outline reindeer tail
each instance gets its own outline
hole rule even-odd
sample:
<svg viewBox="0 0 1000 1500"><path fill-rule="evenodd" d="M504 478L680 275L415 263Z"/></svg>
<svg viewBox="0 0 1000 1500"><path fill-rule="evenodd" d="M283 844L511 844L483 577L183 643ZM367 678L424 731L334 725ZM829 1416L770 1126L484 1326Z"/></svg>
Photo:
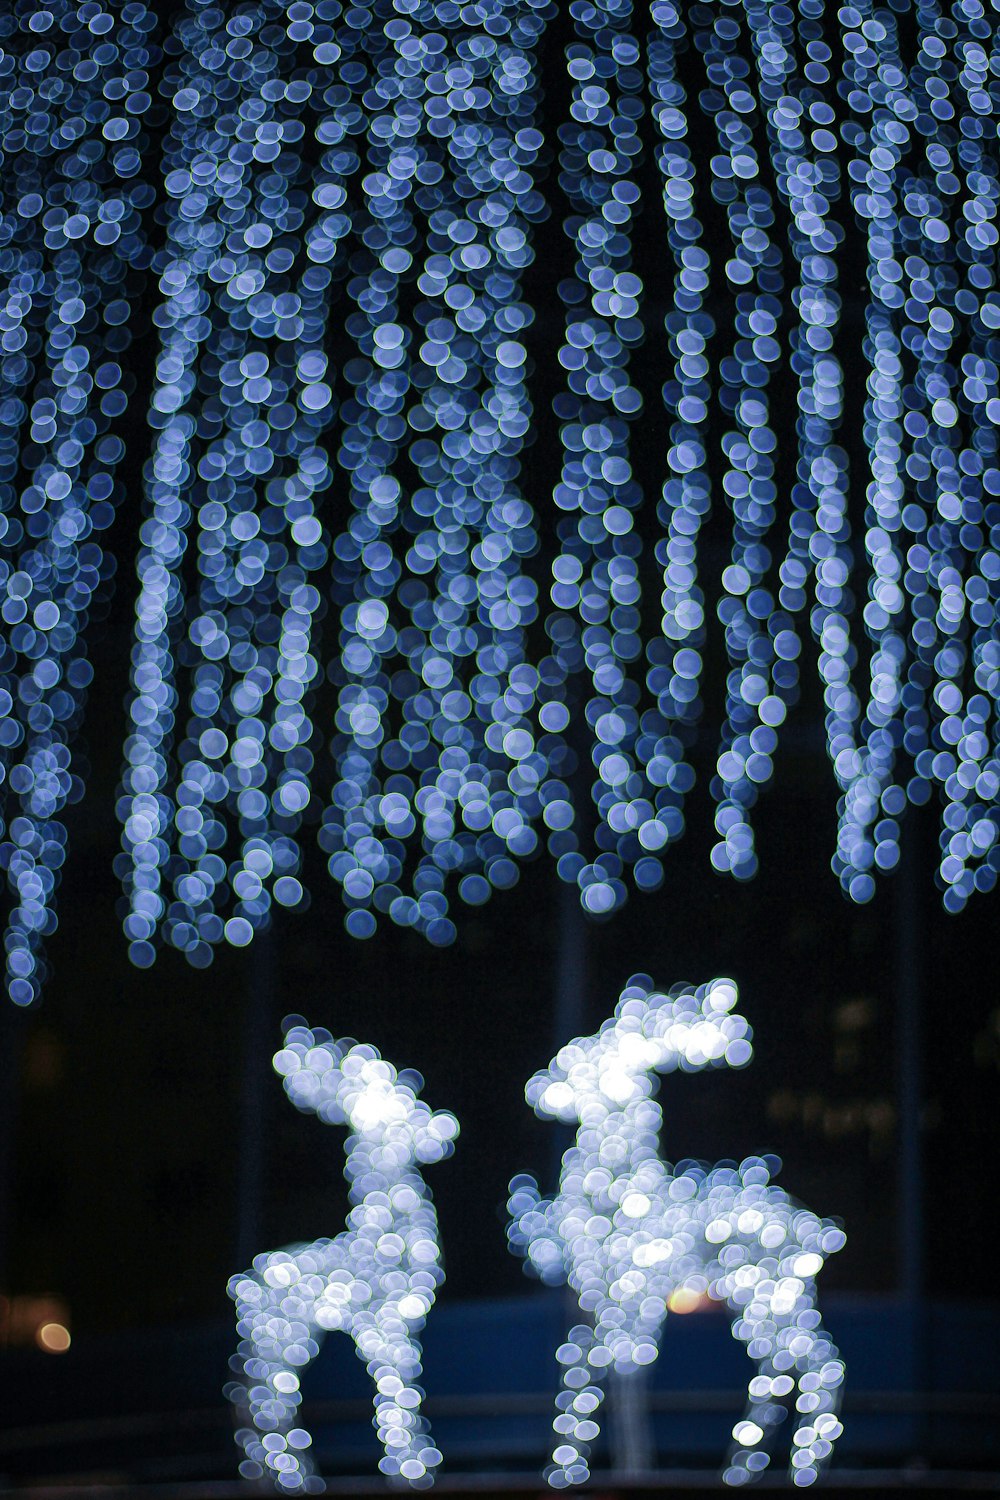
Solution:
<svg viewBox="0 0 1000 1500"><path fill-rule="evenodd" d="M526 1260L525 1270L550 1285L561 1284L565 1279L564 1257L562 1247L551 1221L552 1200L541 1198L535 1177L522 1174L511 1180L507 1207L511 1216L506 1231L511 1252Z"/></svg>

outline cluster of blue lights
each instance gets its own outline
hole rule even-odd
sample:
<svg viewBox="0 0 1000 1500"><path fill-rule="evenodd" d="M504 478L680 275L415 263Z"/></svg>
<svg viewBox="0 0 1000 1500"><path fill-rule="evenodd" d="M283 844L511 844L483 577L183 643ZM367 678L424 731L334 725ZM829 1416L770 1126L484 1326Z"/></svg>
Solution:
<svg viewBox="0 0 1000 1500"><path fill-rule="evenodd" d="M143 217L158 195L141 177L151 72L159 65L155 14L136 0L53 0L7 7L0 19L0 395L0 855L11 902L4 935L7 991L18 1006L35 1000L45 971L39 945L57 924L52 900L67 847L62 811L83 792L80 771L71 754L91 674L82 637L94 597L108 583L114 565L99 541L122 496L116 474L124 449L119 426L132 384L122 367L131 340L129 300L149 259Z"/></svg>
<svg viewBox="0 0 1000 1500"><path fill-rule="evenodd" d="M380 4L374 12L270 4L231 16L196 5L185 21L165 184L174 198L153 421L160 431L149 474L153 511L144 528L124 816L131 955L148 964L158 928L197 965L221 938L242 946L276 903L302 904L297 832L306 811L322 812L320 841L348 905L348 930L369 936L378 910L444 944L455 937L443 885L452 871L472 903L518 878L514 857L532 852L546 762L525 723L540 679L526 660L525 629L536 613L534 584L521 573L521 559L537 546L532 511L517 490L520 451L529 425L522 332L533 316L518 296L532 222L544 209L530 172L539 150L531 49L542 22L533 7L506 2L473 6ZM321 669L314 626L334 606L333 795L326 759L315 769L311 689ZM336 313L355 352L332 370L324 344L334 274L347 283ZM182 571L191 534L198 534L197 589L189 598ZM417 832L422 845L408 895L400 888L408 841ZM335 531L312 497L330 490L341 511ZM183 692L192 713L183 738L174 722ZM339 415L335 466L321 439ZM238 857L225 857L234 826L240 837ZM405 491L396 471L402 463L415 482Z"/></svg>
<svg viewBox="0 0 1000 1500"><path fill-rule="evenodd" d="M722 838L711 853L714 867L744 880L756 873L757 861L748 812L771 775L778 730L796 693L799 646L793 615L776 600L767 585L773 554L768 544L776 518L777 486L775 480L777 440L772 413L771 377L782 353L778 335L784 287L781 247L772 234L776 219L774 197L767 186L754 126L758 115L786 98L796 63L793 39L782 36L781 20L792 17L784 7L750 2L741 11L742 27L732 13L719 16L709 28L707 14L695 37L716 87L710 105L719 153L712 158L712 194L725 210L733 255L724 262L728 288L735 305L735 345L720 361L720 403L728 428L721 440L726 463L721 485L733 515L731 559L722 572L722 596L717 607L731 667L727 682L726 717L714 785L716 829ZM779 180L784 158L775 154ZM798 13L809 13L808 0L803 0Z"/></svg>
<svg viewBox="0 0 1000 1500"><path fill-rule="evenodd" d="M595 915L663 882L663 850L683 832L707 638L706 565L698 550L716 486L731 540L711 585L729 664L716 774L714 867L744 880L758 868L750 810L767 781L812 636L825 700L828 751L842 792L835 869L852 899L869 900L877 871L897 863L900 812L939 784L945 801L941 881L950 910L996 879L997 790L994 481L996 171L985 135L988 18L978 0L914 10L920 46L912 67L902 63L892 14L844 6L833 24L820 0L655 4L646 18L624 0L571 5L576 38L565 50L570 117L558 128L559 174L575 271L557 287L563 308L555 558L542 579L538 496L523 493L522 452L533 425L522 279L542 216L537 46L549 7L384 0L367 10L270 2L231 14L193 2L184 21L166 176L172 207L150 481L152 513L144 528L124 818L131 954L148 964L158 932L201 965L221 938L243 946L277 904L302 905L301 825L315 821L354 936L370 936L381 913L443 945L454 938L451 893L474 905L513 882L544 827L549 853ZM631 450L644 401L631 366L648 324L634 240L648 109L664 211L648 228L662 249L666 319L654 335L666 371L662 476L654 538ZM845 241L859 243L864 235L871 289L865 324L868 594L858 635L840 291ZM791 398L797 460L789 504L779 492L783 404ZM694 99L715 147L702 186L687 138ZM726 251L713 257L706 223L725 225ZM651 546L661 607L647 609ZM342 328L336 369L328 349L331 322ZM534 654L535 621L545 629L549 654Z"/></svg>
<svg viewBox="0 0 1000 1500"><path fill-rule="evenodd" d="M1000 302L994 288L996 263L998 183L994 111L986 86L996 65L996 24L977 0L951 6L917 5L920 45L914 65L905 70L893 14L849 7L850 83L871 105L871 120L844 132L853 151L854 206L867 229L870 288L865 347L869 370L864 436L872 456L866 546L871 568L864 621L873 644L868 691L862 702L848 684L851 649L846 617L832 620L827 701L835 728L830 750L844 794L835 868L856 900L871 896L874 872L898 862L899 817L907 802L926 803L935 784L944 800L939 878L948 910L959 911L973 891L993 888L997 867L996 794L1000 783L995 706L998 681L997 599L1000 558L997 554L997 367ZM913 773L904 785L895 767L902 748Z"/></svg>
<svg viewBox="0 0 1000 1500"><path fill-rule="evenodd" d="M69 761L89 675L79 633L111 565L96 540L117 503L131 303L152 260L144 214L164 196L157 335L121 820L129 950L145 966L163 939L203 966L220 940L244 947L277 906L304 906L303 830L315 828L355 936L371 936L381 915L449 944L454 894L474 906L513 882L540 839L595 916L662 884L664 850L682 834L704 699L704 654L725 650L721 737L710 776L717 870L748 879L759 864L751 816L814 655L840 809L834 868L848 896L864 902L899 858L900 819L908 803L942 802L940 886L949 911L994 885L1000 862L998 341L997 0L829 7L820 0L574 1L556 89L568 112L544 140L540 54L553 0L256 0L232 7L186 0L162 63L142 3L16 6L0 23L0 117L5 165L0 220L1 555L4 623L0 692L9 991L20 1004L35 998L65 837L59 813L81 784ZM552 281L558 333L545 349L524 291L544 217L561 200L573 274ZM542 384L555 391L559 470L550 495L539 495L525 461ZM143 179L144 117L159 90L166 109L161 191ZM866 265L863 331L842 315Z"/></svg>
<svg viewBox="0 0 1000 1500"><path fill-rule="evenodd" d="M323 93L334 63L350 66L329 31L271 7L284 24L276 29L271 14L194 5L180 25L181 62L169 79L175 117L165 152L165 186L172 202L157 324L162 330L150 420L156 435L147 478L151 507L142 529L128 762L122 799L129 911L125 924L135 962L144 966L154 957L149 939L160 924L194 964L206 964L217 941L245 944L274 901L294 907L303 901L296 831L310 796L313 726L302 703L319 667L312 645L313 622L324 597L328 543L313 500L334 478L322 441L334 414L323 346L331 278L328 262L348 227L343 180L357 165L336 86ZM302 116L316 91L321 107L314 162L306 156ZM308 36L314 65L299 78L288 65ZM236 859L225 858L232 820L243 834ZM198 578L189 596L182 567ZM191 535L197 535L197 557L186 557Z"/></svg>
<svg viewBox="0 0 1000 1500"><path fill-rule="evenodd" d="M658 1155L662 1110L654 1097L650 1073L745 1066L753 1056L748 1023L735 1011L737 986L724 978L694 989L681 985L664 995L640 974L624 988L613 1016L594 1036L572 1039L527 1086L526 1097L538 1115L577 1126L575 1143L564 1153L557 1197L541 1199L534 1178L520 1177L511 1182L509 1242L534 1274L550 1285L570 1284L584 1317L556 1352L563 1377L553 1427L556 1438L547 1479L557 1489L585 1482L609 1372L627 1378L656 1361L669 1312L706 1297L729 1305L733 1331L756 1366L744 1417L734 1425L723 1481L736 1487L751 1482L768 1467L777 1430L794 1403L790 1471L794 1484L807 1487L818 1479L843 1428L837 1415L845 1367L816 1306L815 1279L827 1257L844 1246L845 1234L834 1222L817 1218L771 1181L773 1161L752 1157L736 1168L682 1163L673 1168Z"/></svg>

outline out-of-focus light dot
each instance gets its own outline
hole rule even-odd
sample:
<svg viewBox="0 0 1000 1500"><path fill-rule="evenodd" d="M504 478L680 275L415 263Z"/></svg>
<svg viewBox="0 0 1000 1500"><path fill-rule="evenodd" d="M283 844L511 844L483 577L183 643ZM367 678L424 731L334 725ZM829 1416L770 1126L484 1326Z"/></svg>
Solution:
<svg viewBox="0 0 1000 1500"><path fill-rule="evenodd" d="M303 901L303 888L299 880L290 876L282 876L274 884L274 897L282 906L297 906Z"/></svg>
<svg viewBox="0 0 1000 1500"><path fill-rule="evenodd" d="M463 900L472 906L481 905L489 899L492 891L491 883L483 877L478 875L470 875L463 878L460 884L459 891Z"/></svg>
<svg viewBox="0 0 1000 1500"><path fill-rule="evenodd" d="M235 947L246 947L253 938L253 929L249 921L240 917L233 917L226 921L224 929L226 941Z"/></svg>
<svg viewBox="0 0 1000 1500"><path fill-rule="evenodd" d="M71 1345L71 1336L68 1329L62 1324L55 1322L48 1322L40 1325L36 1333L36 1342L41 1349L49 1353L63 1353L68 1351Z"/></svg>
<svg viewBox="0 0 1000 1500"><path fill-rule="evenodd" d="M367 939L374 935L376 928L376 919L372 913L364 910L356 910L348 913L345 918L345 926L350 935L356 938Z"/></svg>

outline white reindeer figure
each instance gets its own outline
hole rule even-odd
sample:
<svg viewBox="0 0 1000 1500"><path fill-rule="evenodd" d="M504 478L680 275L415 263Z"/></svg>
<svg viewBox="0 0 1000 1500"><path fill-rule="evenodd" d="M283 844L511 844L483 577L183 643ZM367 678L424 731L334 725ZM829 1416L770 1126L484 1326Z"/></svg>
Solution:
<svg viewBox="0 0 1000 1500"><path fill-rule="evenodd" d="M252 1271L231 1279L228 1291L236 1303L245 1381L230 1391L253 1423L236 1434L246 1454L240 1470L246 1477L270 1476L284 1492L318 1493L324 1488L307 1456L311 1436L294 1422L300 1402L299 1373L316 1355L324 1332L340 1329L351 1337L375 1384L375 1423L384 1451L380 1469L420 1487L431 1482L441 1456L420 1413L421 1348L416 1338L443 1280L435 1210L417 1164L436 1162L451 1153L459 1126L452 1114L433 1112L415 1097L415 1090L372 1046L333 1040L327 1032L293 1024L273 1062L294 1105L330 1123L350 1125L345 1173L350 1184L348 1227L335 1237L256 1256Z"/></svg>
<svg viewBox="0 0 1000 1500"><path fill-rule="evenodd" d="M733 1331L757 1366L744 1416L733 1428L733 1445L722 1476L728 1484L746 1483L766 1468L775 1432L792 1398L798 1414L790 1468L796 1484L815 1481L842 1429L836 1413L845 1368L816 1311L815 1278L827 1256L846 1242L842 1230L799 1206L770 1180L767 1164L753 1157L736 1169L691 1167L673 1172L657 1155L662 1111L652 1097L651 1071L745 1065L751 1058L750 1027L734 1010L738 989L729 979L657 994L647 976L636 976L623 991L614 1015L595 1036L573 1040L525 1088L536 1113L579 1124L575 1144L564 1153L558 1197L543 1201L532 1178L515 1178L511 1185L509 1238L512 1247L547 1284L569 1282L588 1321L574 1328L556 1355L564 1370L554 1426L558 1439L546 1478L558 1489L587 1479L589 1443L596 1437L606 1369L626 1375L657 1358L669 1298L678 1292L706 1295L729 1304Z"/></svg>

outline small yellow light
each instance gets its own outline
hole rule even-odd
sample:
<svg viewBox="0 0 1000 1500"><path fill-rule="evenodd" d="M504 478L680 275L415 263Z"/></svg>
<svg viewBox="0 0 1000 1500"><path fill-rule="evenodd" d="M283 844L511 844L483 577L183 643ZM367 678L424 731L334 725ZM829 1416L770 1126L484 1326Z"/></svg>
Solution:
<svg viewBox="0 0 1000 1500"><path fill-rule="evenodd" d="M56 1353L66 1352L70 1348L71 1338L68 1329L62 1324L55 1322L47 1322L40 1325L36 1332L36 1341L40 1348L47 1352Z"/></svg>
<svg viewBox="0 0 1000 1500"><path fill-rule="evenodd" d="M677 1314L687 1314L695 1311L704 1305L705 1299L703 1294L690 1288L678 1287L670 1295L668 1301L669 1310Z"/></svg>

